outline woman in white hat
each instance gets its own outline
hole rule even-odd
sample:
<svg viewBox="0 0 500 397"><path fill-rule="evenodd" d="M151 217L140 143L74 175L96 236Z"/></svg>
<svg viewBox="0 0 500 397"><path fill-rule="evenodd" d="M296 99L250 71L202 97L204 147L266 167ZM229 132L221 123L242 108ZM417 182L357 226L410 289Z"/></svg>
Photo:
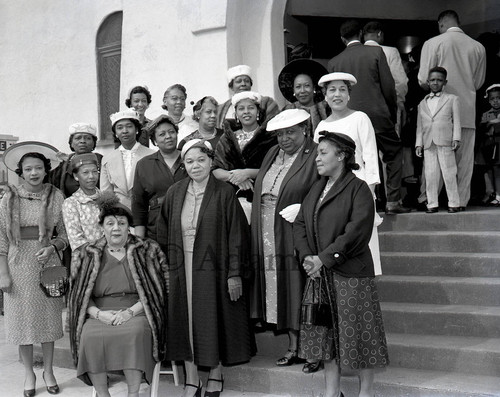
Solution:
<svg viewBox="0 0 500 397"><path fill-rule="evenodd" d="M174 184L168 191L159 216L157 227L157 240L167 256L169 283L167 338L167 360L185 361L186 375L184 397L201 397L203 384L198 373L198 366L210 367L204 397L218 397L223 389L222 365L241 363L250 360L251 347L246 296L242 296L244 271L248 261L248 228L243 211L230 185L215 178L211 173L213 153L210 143L199 139L192 139L184 145L181 154L189 177Z"/></svg>
<svg viewBox="0 0 500 397"><path fill-rule="evenodd" d="M263 160L269 149L277 143L275 134L267 131L260 126L262 114L260 105L262 98L260 94L250 91L244 91L234 95L231 100L236 112L236 120L242 127L236 131L225 130L215 150L214 168L213 173L216 178L230 183L241 192L240 196L251 209L253 184Z"/></svg>
<svg viewBox="0 0 500 397"><path fill-rule="evenodd" d="M282 112L269 121L267 130L276 131L278 144L270 149L264 159L255 181L251 218L252 248L252 265L253 269L250 290L250 300L251 318L258 322L275 325L277 330L288 332L289 340L288 351L275 364L279 366L287 366L301 362L298 356L298 339L300 311L305 275L294 254L292 224L303 200L313 183L319 178L315 165L316 145L308 134L309 113L301 109L290 109Z"/></svg>
<svg viewBox="0 0 500 397"><path fill-rule="evenodd" d="M5 165L23 179L23 183L17 187L9 185L0 205L0 287L4 292L6 336L8 342L19 346L20 355L25 369L24 397L32 397L36 393L36 378L33 368L33 344L38 343L42 345L44 370L42 377L50 394L58 394L59 390L53 371L54 341L63 337L62 318L63 298L47 297L40 287L40 272L43 267L59 265L58 253L65 249L68 244L62 216L63 195L57 188L46 182L52 163L57 164L57 149L41 142L23 142L12 146L5 151L3 158ZM56 231L57 237L53 237Z"/></svg>
<svg viewBox="0 0 500 397"><path fill-rule="evenodd" d="M97 131L94 125L87 123L74 123L69 128L69 147L74 153L69 155L68 158L63 161L54 169L49 172L49 182L62 191L65 197L69 197L79 189L79 183L75 179L69 168L71 161L74 156L92 152L96 149L97 135ZM103 156L101 154L95 153L98 161L98 170L100 170ZM99 182L96 186L99 187Z"/></svg>
<svg viewBox="0 0 500 397"><path fill-rule="evenodd" d="M232 91L233 95L245 91L251 91L253 84L252 71L249 65L237 65L227 70L227 80L229 89ZM235 120L235 110L230 98L218 108L217 121L218 128L222 128L225 122L229 123L229 128L236 132L239 128ZM265 128L269 120L277 114L279 113L279 107L272 97L262 96L261 107L263 114L262 127Z"/></svg>
<svg viewBox="0 0 500 397"><path fill-rule="evenodd" d="M102 191L110 190L116 193L121 203L131 209L132 191L134 182L135 170L137 162L144 157L155 152L137 142L137 136L141 128L139 117L134 109L128 109L113 114L109 117L112 123L112 130L115 138L119 140L121 144L117 149L103 157L100 178L100 187Z"/></svg>
<svg viewBox="0 0 500 397"><path fill-rule="evenodd" d="M283 95L290 103L285 106L284 109L292 109L294 108L306 110L311 116L310 129L309 133L312 137L316 128L320 121L326 119L328 115L322 92L318 85L319 78L327 73L326 68L319 63L310 59L296 59L287 64L280 73L278 79L279 88Z"/></svg>
<svg viewBox="0 0 500 397"><path fill-rule="evenodd" d="M319 83L323 90L326 100L332 111L331 115L325 120L319 123L315 132L314 141L318 142L320 131L337 132L349 136L356 143L355 161L360 166L359 170L353 171L356 176L366 182L373 194L376 185L380 183L378 160L378 153L374 129L368 116L364 112L351 110L348 106L350 97L351 87L357 83L356 77L348 73L335 72L322 76ZM373 257L376 275L382 274L377 227L383 220L375 211L375 218L370 246Z"/></svg>

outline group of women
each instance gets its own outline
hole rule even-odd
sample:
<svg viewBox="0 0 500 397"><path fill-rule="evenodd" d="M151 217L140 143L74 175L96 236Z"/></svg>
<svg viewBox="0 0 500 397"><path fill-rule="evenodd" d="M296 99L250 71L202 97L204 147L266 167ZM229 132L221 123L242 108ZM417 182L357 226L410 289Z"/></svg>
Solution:
<svg viewBox="0 0 500 397"><path fill-rule="evenodd" d="M62 298L47 298L38 287L40 267L54 265L58 253L70 246L72 253L68 307L70 339L78 377L96 389L98 396L109 396L107 372L123 372L130 397L137 396L142 380L151 381L155 361L184 361L185 381L183 397L219 396L223 389L222 366L247 362L255 352L253 326L288 333L288 350L275 364L282 367L305 361L303 372L317 372L324 362L327 397L340 396L340 369L357 369L360 379L360 397L373 396L373 369L388 365L387 347L374 276L380 273L373 188L379 181L375 136L367 115L348 109L349 93L356 77L345 73L327 73L321 65L306 59L289 63L278 77L281 90L291 104L280 112L275 101L252 90L251 68L243 64L228 70L228 85L235 95L221 106L209 95L194 104L192 119L185 115L186 89L178 83L168 88L163 99L166 113L151 121L144 117L152 98L146 86L133 87L126 101L130 109L110 115L117 148L102 159L94 153L97 132L91 125L80 123L70 127L70 147L75 153L53 172L50 163L57 158L49 145L38 143L13 145L4 155L5 164L24 179L20 187L11 187L2 200L0 211L0 288L4 289L7 339L19 346L26 372L24 396L34 396L37 382L33 369L33 343L42 343L44 358L44 380L50 394L60 392L52 370L53 342L62 336ZM328 326L301 319L304 285L320 281L320 293L328 307ZM198 367L210 368L207 381L201 379ZM47 183L49 177L62 191ZM147 139L159 150L149 149Z"/></svg>

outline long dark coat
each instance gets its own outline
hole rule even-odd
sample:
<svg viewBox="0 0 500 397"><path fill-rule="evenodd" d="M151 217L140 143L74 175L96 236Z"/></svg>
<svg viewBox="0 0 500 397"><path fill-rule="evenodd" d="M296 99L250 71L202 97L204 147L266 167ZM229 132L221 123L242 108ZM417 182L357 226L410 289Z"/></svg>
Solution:
<svg viewBox="0 0 500 397"><path fill-rule="evenodd" d="M137 162L132 193L133 191L132 208L134 226L147 226L147 237L156 240L156 221L164 198L167 191L174 183L187 177L187 173L182 162L178 159L179 163L173 174L165 162L161 153L158 151L143 158Z"/></svg>
<svg viewBox="0 0 500 397"><path fill-rule="evenodd" d="M347 171L338 179L323 200L318 209L317 222L313 222L318 200L327 182L327 178L323 178L314 185L304 200L300 211L294 223L294 243L301 262L307 255L318 255L325 267L345 277L374 277L374 270L372 256L368 245L372 232L374 217L373 197L367 184L358 178L352 172Z"/></svg>
<svg viewBox="0 0 500 397"><path fill-rule="evenodd" d="M306 138L306 142L285 177L280 189L276 206L274 229L275 235L277 282L278 290L278 321L277 328L282 329L286 328L299 329L300 308L305 278L305 274L298 262L294 252L292 224L282 218L279 212L289 205L301 203L311 187L319 178L315 162L317 146L310 138ZM252 236L252 274L250 286L250 318L266 320L265 313L266 306L264 261L262 244L261 203L262 181L279 152L279 146L270 149L264 160L255 182L252 209L251 232Z"/></svg>
<svg viewBox="0 0 500 397"><path fill-rule="evenodd" d="M227 282L229 277L242 276L248 260L248 228L245 216L232 188L229 184L217 180L211 175L205 190L198 218L194 248L192 270L193 274L192 284L193 336L194 361L196 365L211 367L217 366L221 362L226 365L244 362L250 359L251 343L246 302L243 296L236 302L230 300ZM168 360L193 360L193 355L190 348L187 298L183 243L181 229L181 213L190 178L186 178L170 187L158 220L158 242L167 256L169 271L169 292L167 338L167 352Z"/></svg>

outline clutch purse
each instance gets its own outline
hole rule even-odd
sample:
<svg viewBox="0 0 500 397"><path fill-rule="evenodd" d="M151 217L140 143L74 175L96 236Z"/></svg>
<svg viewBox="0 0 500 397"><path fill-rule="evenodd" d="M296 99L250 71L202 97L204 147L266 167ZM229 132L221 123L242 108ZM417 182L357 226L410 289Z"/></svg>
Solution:
<svg viewBox="0 0 500 397"><path fill-rule="evenodd" d="M43 291L47 297L51 297L56 298L64 296L67 292L69 287L69 281L67 268L62 265L55 265L57 266L44 267L40 272L40 286ZM60 258L57 252L56 254L60 261Z"/></svg>
<svg viewBox="0 0 500 397"><path fill-rule="evenodd" d="M324 280L320 277L316 279L308 278L306 282L301 308L301 323L305 325L310 325L323 326L329 328L333 328L332 314L330 306L323 287Z"/></svg>

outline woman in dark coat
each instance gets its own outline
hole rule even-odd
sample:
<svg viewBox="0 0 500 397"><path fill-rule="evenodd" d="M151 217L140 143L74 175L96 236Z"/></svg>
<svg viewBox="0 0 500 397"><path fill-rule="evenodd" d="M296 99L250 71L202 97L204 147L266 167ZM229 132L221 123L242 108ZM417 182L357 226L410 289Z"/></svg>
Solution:
<svg viewBox="0 0 500 397"><path fill-rule="evenodd" d="M307 134L309 115L305 110L291 109L283 112L273 118L268 124L268 130L277 130L278 145L270 149L263 162L255 182L251 224L252 236L252 267L253 271L250 295L251 319L276 325L277 330L287 330L289 335L289 345L288 352L276 362L279 367L298 363L297 346L299 325L300 307L305 276L294 254L292 225L302 200L318 177L314 160L317 146Z"/></svg>
<svg viewBox="0 0 500 397"><path fill-rule="evenodd" d="M148 237L156 240L156 224L158 215L166 193L173 184L187 176L177 145L178 128L173 119L166 115L160 115L143 129L149 134L150 139L154 145L158 146L158 151L141 159L136 166L133 189L132 210L135 229L135 234L141 238Z"/></svg>
<svg viewBox="0 0 500 397"><path fill-rule="evenodd" d="M301 263L310 278L322 278L323 292L330 306L333 326L329 327L307 325L301 326L300 343L300 357L325 360L326 396L331 397L343 396L340 390L340 369L359 370L360 386L359 396L374 396L373 386L374 368L388 366L387 346L375 279L373 260L368 244L371 236L374 218L373 196L367 184L351 172L359 167L354 158L356 145L352 139L344 134L322 131L318 148L317 162L318 172L323 178L314 185L303 201L302 206L293 226L294 242Z"/></svg>
<svg viewBox="0 0 500 397"><path fill-rule="evenodd" d="M240 193L237 194L244 209L248 204L248 213L250 213L253 194L253 184L265 156L270 148L277 144L276 133L267 131L260 126L260 118L261 110L260 105L262 98L260 94L250 91L245 91L232 96L232 102L236 112L237 121L242 125L240 129L234 132L226 127L224 134L219 141L215 150L214 168L213 173L216 178L233 184Z"/></svg>
<svg viewBox="0 0 500 397"><path fill-rule="evenodd" d="M167 337L168 360L184 361L186 369L186 389L183 396L201 396L202 383L197 370L198 366L211 367L205 397L218 397L222 388L221 366L245 362L250 359L251 345L246 301L242 296L242 278L248 255L247 247L248 233L245 216L232 187L211 175L213 152L208 142L197 139L186 142L183 148L182 155L189 178L176 183L169 189L158 220L158 240L167 257L170 278L169 293Z"/></svg>

